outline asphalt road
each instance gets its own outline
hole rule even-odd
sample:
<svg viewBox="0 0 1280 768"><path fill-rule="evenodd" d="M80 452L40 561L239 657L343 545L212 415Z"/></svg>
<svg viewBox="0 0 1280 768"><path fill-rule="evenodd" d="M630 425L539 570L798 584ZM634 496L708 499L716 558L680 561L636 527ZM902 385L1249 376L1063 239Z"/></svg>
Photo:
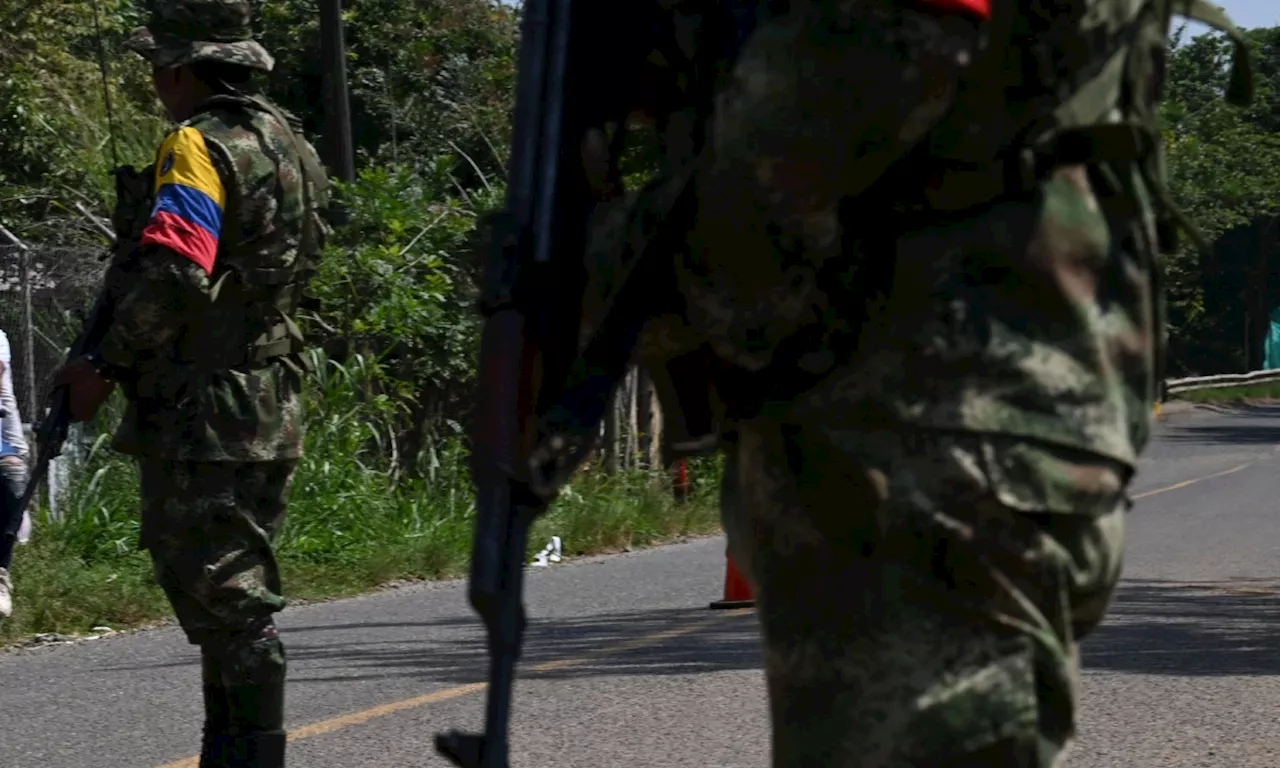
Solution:
<svg viewBox="0 0 1280 768"><path fill-rule="evenodd" d="M1280 635L1268 622L1280 616L1274 512L1280 504L1280 407L1232 413L1173 414L1160 428L1136 482L1125 583L1108 622L1085 645L1082 733L1069 768L1184 766L1280 767ZM529 604L534 620L517 690L513 764L520 766L702 766L768 768L768 733L759 650L752 613L706 610L722 589L723 541L706 539L649 551L583 560L530 571ZM411 586L361 598L288 609L280 620L290 650L290 764L302 768L446 766L431 749L436 730L480 726L485 662L483 640L460 583ZM173 627L72 644L0 653L0 768L149 768L195 764L200 722L197 655Z"/></svg>

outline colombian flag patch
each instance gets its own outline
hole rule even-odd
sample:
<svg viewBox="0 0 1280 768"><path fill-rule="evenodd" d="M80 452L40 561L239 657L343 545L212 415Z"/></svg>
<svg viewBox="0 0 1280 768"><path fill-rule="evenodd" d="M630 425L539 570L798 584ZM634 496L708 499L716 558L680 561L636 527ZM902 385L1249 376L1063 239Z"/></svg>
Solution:
<svg viewBox="0 0 1280 768"><path fill-rule="evenodd" d="M141 244L161 245L193 261L208 273L212 272L217 251L226 197L225 189L209 155L203 136L193 128L184 126L169 136L159 149L155 180L155 201L148 224L142 233Z"/></svg>

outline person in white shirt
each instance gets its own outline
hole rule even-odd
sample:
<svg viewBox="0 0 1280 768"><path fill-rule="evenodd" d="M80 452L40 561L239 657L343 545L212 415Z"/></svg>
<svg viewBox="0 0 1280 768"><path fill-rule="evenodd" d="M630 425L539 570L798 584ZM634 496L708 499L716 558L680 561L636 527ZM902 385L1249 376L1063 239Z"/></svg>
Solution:
<svg viewBox="0 0 1280 768"><path fill-rule="evenodd" d="M14 390L11 361L11 348L7 336L0 329L0 619L10 616L12 611L12 586L9 570L19 530L23 524L26 513L18 514L18 508L28 480L28 447Z"/></svg>

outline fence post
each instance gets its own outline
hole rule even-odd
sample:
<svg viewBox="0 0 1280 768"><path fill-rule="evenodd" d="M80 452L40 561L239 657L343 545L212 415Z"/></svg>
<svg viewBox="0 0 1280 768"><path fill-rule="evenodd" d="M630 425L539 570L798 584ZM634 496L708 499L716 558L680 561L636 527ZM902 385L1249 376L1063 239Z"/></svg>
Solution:
<svg viewBox="0 0 1280 768"><path fill-rule="evenodd" d="M642 366L636 366L637 382L637 402L640 462L648 471L655 471L661 467L661 437L663 425L662 415L656 389L648 372Z"/></svg>
<svg viewBox="0 0 1280 768"><path fill-rule="evenodd" d="M34 330L29 248L18 238L4 226L0 224L0 235L18 250L19 285L22 304L22 314L20 334L23 346L23 358L22 365L26 382L26 404L27 416L34 424L37 418L36 412L37 404L35 388L34 341Z"/></svg>
<svg viewBox="0 0 1280 768"><path fill-rule="evenodd" d="M60 521L61 517L58 499L62 491L62 476L65 470L62 459L60 457L51 459L45 481L45 492L49 519L53 521Z"/></svg>
<svg viewBox="0 0 1280 768"><path fill-rule="evenodd" d="M19 285L22 305L21 328L18 335L22 338L22 376L25 380L26 398L25 409L26 415L33 427L38 422L34 347L35 333L33 315L31 276L31 259L29 247L8 230L0 224L0 235L18 249ZM38 499L39 493L38 489L35 495Z"/></svg>
<svg viewBox="0 0 1280 768"><path fill-rule="evenodd" d="M18 244L19 252L20 289L22 296L22 331L24 351L23 356L24 375L26 379L27 399L26 405L28 416L35 423L38 419L34 346L35 348L35 333L33 316L30 251L26 246L14 238L14 242Z"/></svg>
<svg viewBox="0 0 1280 768"><path fill-rule="evenodd" d="M628 471L633 471L638 468L639 442L639 427L638 398L639 392L638 369L633 366L627 374L626 417L626 426L624 465Z"/></svg>
<svg viewBox="0 0 1280 768"><path fill-rule="evenodd" d="M620 388L611 395L606 413L604 428L604 462L605 472L610 475L618 474L619 466L618 426L619 422L618 414L619 408L618 403Z"/></svg>

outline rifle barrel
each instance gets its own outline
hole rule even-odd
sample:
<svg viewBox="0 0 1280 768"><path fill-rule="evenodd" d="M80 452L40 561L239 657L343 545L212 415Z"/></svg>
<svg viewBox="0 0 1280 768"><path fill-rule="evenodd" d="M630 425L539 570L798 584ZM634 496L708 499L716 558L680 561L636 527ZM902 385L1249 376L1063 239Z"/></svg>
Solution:
<svg viewBox="0 0 1280 768"><path fill-rule="evenodd" d="M452 732L437 735L436 749L459 768L509 768L508 736L513 685L526 623L522 592L529 529L548 504L531 490L528 454L535 441L538 408L558 387L576 350L577 305L556 292L573 291L580 274L589 190L575 160L589 121L587 105L593 98L576 62L589 29L583 18L594 7L586 0L527 0L522 12L516 100L507 193L502 221L508 226L495 251L486 255L485 270L482 310L487 316L482 334L472 444L471 469L476 491L476 513L468 598L487 629L490 660L485 729L481 735Z"/></svg>

